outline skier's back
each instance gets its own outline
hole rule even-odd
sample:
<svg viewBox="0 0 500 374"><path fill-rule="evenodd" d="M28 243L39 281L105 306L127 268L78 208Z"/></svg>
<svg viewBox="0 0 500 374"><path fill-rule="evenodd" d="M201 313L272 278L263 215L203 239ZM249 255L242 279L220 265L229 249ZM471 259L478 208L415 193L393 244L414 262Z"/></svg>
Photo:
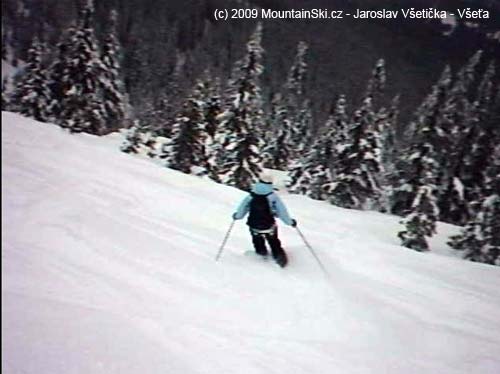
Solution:
<svg viewBox="0 0 500 374"><path fill-rule="evenodd" d="M275 217L279 218L286 224L295 227L297 222L290 217L288 211L278 195L274 193L272 176L264 172L260 177L259 181L253 185L250 194L243 199L233 217L234 220L243 219L248 212L247 226L249 226L252 240L256 253L263 256L267 256L268 252L266 246L266 240L270 247L273 257L280 266L285 267L288 261L286 254L282 247L278 236L278 232Z"/></svg>

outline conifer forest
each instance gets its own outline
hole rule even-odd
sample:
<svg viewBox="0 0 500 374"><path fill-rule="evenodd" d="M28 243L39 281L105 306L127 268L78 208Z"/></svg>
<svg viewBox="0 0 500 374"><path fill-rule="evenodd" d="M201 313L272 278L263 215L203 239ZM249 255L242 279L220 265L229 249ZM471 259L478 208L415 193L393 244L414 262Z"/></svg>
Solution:
<svg viewBox="0 0 500 374"><path fill-rule="evenodd" d="M444 9L448 11L468 7L487 9L490 17L482 19L453 18L453 23L437 19L304 20L282 19L245 19L215 20L213 11L226 8L286 10L316 8L344 9L375 9L379 1L215 0L158 1L148 0L59 0L3 0L2 5L2 71L7 64L14 73L2 75L2 111L10 111L63 128L70 133L86 133L98 136L123 133L121 151L150 159L167 167L247 191L264 168L288 173L288 191L343 208L377 211L400 216L401 228L396 238L402 246L418 251L427 251L438 221L460 226L460 233L449 238L448 244L468 260L500 266L500 1L489 1L405 0L405 7ZM401 9L403 1L384 1L386 9Z"/></svg>

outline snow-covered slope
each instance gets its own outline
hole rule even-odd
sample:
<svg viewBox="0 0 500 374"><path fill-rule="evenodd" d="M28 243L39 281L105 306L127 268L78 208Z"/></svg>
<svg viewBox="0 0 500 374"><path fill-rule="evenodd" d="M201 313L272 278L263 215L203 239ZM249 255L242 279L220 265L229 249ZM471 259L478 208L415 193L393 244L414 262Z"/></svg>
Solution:
<svg viewBox="0 0 500 374"><path fill-rule="evenodd" d="M280 225L280 234L292 261L286 270L243 253L252 248L244 222L238 221L219 262L213 260L230 222L230 215L244 193L235 189L178 173L118 151L119 137L98 138L86 135L69 135L56 126L38 123L10 113L2 113L2 370L6 373L107 373L182 373L281 373L385 373L500 373L500 268L478 264L432 252L423 254L397 246L398 218L376 213L345 210L299 196L282 194L284 200L331 275L326 278L294 229ZM440 225L440 234L432 242L433 250L446 254L445 237L454 228Z"/></svg>

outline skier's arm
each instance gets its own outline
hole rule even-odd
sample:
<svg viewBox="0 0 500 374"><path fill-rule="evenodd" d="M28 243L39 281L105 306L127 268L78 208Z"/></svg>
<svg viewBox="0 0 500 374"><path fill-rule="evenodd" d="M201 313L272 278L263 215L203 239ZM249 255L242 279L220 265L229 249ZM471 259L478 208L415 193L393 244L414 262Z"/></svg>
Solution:
<svg viewBox="0 0 500 374"><path fill-rule="evenodd" d="M286 224L292 226L294 221L290 216L288 212L286 207L280 198L275 194L273 194L273 201L272 203L277 216Z"/></svg>
<svg viewBox="0 0 500 374"><path fill-rule="evenodd" d="M242 201L233 215L233 219L237 220L241 219L249 212L249 208L251 199L251 195L247 195Z"/></svg>

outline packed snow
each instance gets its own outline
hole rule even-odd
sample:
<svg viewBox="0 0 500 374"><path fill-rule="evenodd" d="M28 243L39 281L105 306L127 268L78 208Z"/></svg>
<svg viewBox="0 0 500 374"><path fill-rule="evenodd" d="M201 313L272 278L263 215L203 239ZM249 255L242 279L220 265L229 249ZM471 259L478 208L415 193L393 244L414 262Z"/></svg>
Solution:
<svg viewBox="0 0 500 374"><path fill-rule="evenodd" d="M101 138L84 134L72 135L57 127L2 112L2 371L9 374L98 373L266 374L435 373L468 373L496 374L500 372L500 268L466 261L446 246L447 236L458 231L456 227L438 224L438 235L430 239L431 252L419 253L400 246L396 234L401 228L397 216L343 209L304 197L278 192L328 272L324 274L294 228L280 224L280 236L290 258L289 266L282 270L275 263L244 254L252 249L245 221L237 221L219 261L214 260L235 208L246 193L233 188L170 170L152 162L118 151L123 136L116 134Z"/></svg>

